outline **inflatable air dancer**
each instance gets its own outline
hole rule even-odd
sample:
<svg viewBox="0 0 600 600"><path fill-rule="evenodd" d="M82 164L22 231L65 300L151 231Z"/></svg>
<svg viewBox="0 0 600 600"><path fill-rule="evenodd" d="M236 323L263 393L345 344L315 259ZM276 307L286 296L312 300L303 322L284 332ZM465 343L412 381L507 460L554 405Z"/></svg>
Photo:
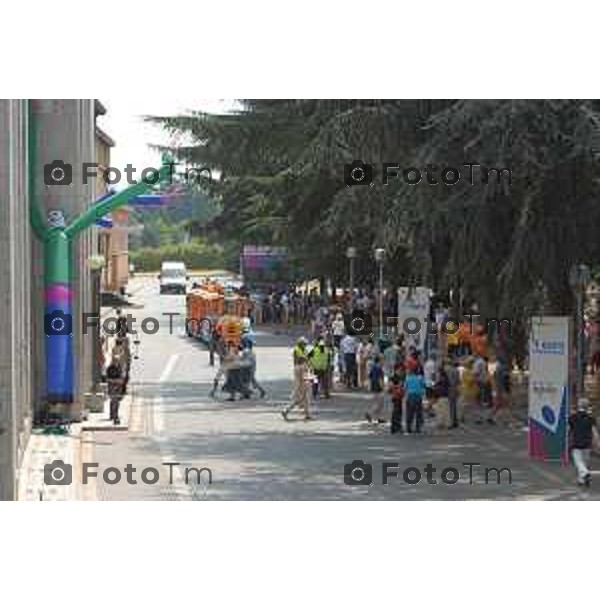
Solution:
<svg viewBox="0 0 600 600"><path fill-rule="evenodd" d="M47 226L43 221L42 214L35 197L35 147L36 139L33 120L30 109L30 137L29 141L31 212L31 223L36 236L44 246L44 292L45 296L44 315L45 355L45 398L48 416L53 412L62 412L57 405L74 403L74 378L72 341L75 327L72 311L72 300L73 296L72 283L73 265L72 244L79 234L105 215L128 203L129 200L150 190L171 172L173 163L164 155L162 168L153 171L153 177L135 184L90 206L86 212L76 217L68 226L61 210L49 211Z"/></svg>

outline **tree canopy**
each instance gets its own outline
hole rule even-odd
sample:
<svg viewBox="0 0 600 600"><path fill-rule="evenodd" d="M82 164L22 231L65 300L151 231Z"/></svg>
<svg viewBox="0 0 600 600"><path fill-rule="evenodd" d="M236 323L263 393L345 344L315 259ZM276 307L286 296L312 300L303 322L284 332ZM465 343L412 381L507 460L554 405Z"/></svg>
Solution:
<svg viewBox="0 0 600 600"><path fill-rule="evenodd" d="M391 285L402 283L429 285L438 291L456 289L476 300L482 313L528 313L545 303L547 310L566 311L573 301L568 281L569 269L576 263L596 264L600 244L594 225L600 214L595 196L598 186L598 152L600 148L600 116L598 102L582 100L239 100L239 110L219 115L200 112L147 119L191 140L185 147L167 149L180 159L220 174L209 191L222 210L212 223L221 241L286 245L306 276L331 277L335 282L345 283L347 270L346 247L357 247L357 284L367 285L376 279L372 248L386 247L386 278ZM375 166L374 186L346 186L343 166L358 158ZM435 166L438 185L430 185L424 178L416 186L403 182L401 170L414 166L424 174L427 163ZM401 175L383 186L381 164L399 163ZM460 169L461 180L452 186L441 182L440 171L448 166ZM487 185L481 181L482 167L512 170L511 183L491 170ZM473 186L469 181L469 163L476 163Z"/></svg>

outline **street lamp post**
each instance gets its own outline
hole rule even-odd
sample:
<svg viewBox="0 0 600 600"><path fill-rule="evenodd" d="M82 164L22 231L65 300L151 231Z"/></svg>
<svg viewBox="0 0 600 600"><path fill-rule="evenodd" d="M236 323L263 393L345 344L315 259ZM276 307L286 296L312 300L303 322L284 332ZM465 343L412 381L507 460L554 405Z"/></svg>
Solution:
<svg viewBox="0 0 600 600"><path fill-rule="evenodd" d="M385 255L385 249L381 248L376 248L374 253L375 257L375 260L379 267L379 339L382 340L383 338L383 266Z"/></svg>
<svg viewBox="0 0 600 600"><path fill-rule="evenodd" d="M581 264L572 266L569 276L569 281L573 289L576 301L575 328L576 326L576 385L575 389L577 397L583 396L584 390L584 354L585 350L584 345L584 299L586 287L590 280L590 268L586 265Z"/></svg>
<svg viewBox="0 0 600 600"><path fill-rule="evenodd" d="M354 299L353 295L354 287L354 261L357 255L357 251L355 247L351 246L347 248L346 255L349 261L349 280L350 302L350 311L352 311L354 307Z"/></svg>

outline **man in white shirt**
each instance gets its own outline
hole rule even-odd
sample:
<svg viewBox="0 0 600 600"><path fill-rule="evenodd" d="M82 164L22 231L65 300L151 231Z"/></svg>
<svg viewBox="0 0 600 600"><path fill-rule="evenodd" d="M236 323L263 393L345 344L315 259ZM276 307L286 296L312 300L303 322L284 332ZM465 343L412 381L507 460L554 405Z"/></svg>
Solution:
<svg viewBox="0 0 600 600"><path fill-rule="evenodd" d="M357 360L358 340L355 336L351 336L347 334L340 340L340 351L343 356L345 368L345 373L346 385L350 388L356 388L358 385Z"/></svg>
<svg viewBox="0 0 600 600"><path fill-rule="evenodd" d="M335 348L339 348L341 340L345 333L345 325L342 313L337 313L335 318L332 324L332 331Z"/></svg>

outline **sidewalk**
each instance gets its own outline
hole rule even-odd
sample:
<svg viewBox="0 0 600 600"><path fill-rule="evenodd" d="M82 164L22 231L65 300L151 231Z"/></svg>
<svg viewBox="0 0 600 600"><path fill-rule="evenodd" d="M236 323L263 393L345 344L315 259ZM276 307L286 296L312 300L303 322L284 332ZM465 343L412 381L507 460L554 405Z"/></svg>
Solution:
<svg viewBox="0 0 600 600"><path fill-rule="evenodd" d="M105 401L104 411L100 413L89 413L86 420L69 425L67 435L44 433L42 429L33 429L19 471L18 484L18 500L31 501L49 501L96 500L95 483L83 486L81 482L82 464L86 462L93 462L92 451L92 432L103 431L128 431L132 398L129 393L122 401L120 410L121 422L120 426L115 426L109 418L109 400ZM72 466L72 483L68 485L46 485L44 478L44 467L55 461L60 461Z"/></svg>
<svg viewBox="0 0 600 600"><path fill-rule="evenodd" d="M96 500L95 484L83 486L81 482L82 462L93 462L90 454L92 446L92 432L105 431L128 431L132 398L134 387L130 386L130 393L123 398L120 409L121 425L115 426L109 418L109 400L105 400L103 413L86 413L81 423L74 423L69 426L65 435L47 433L41 428L33 429L18 474L18 500L33 501L49 501ZM44 480L44 466L55 461L61 461L72 466L72 485L47 485ZM134 280L130 292L133 297L145 285L149 285L145 279ZM103 319L115 313L112 307L103 307L100 314Z"/></svg>

